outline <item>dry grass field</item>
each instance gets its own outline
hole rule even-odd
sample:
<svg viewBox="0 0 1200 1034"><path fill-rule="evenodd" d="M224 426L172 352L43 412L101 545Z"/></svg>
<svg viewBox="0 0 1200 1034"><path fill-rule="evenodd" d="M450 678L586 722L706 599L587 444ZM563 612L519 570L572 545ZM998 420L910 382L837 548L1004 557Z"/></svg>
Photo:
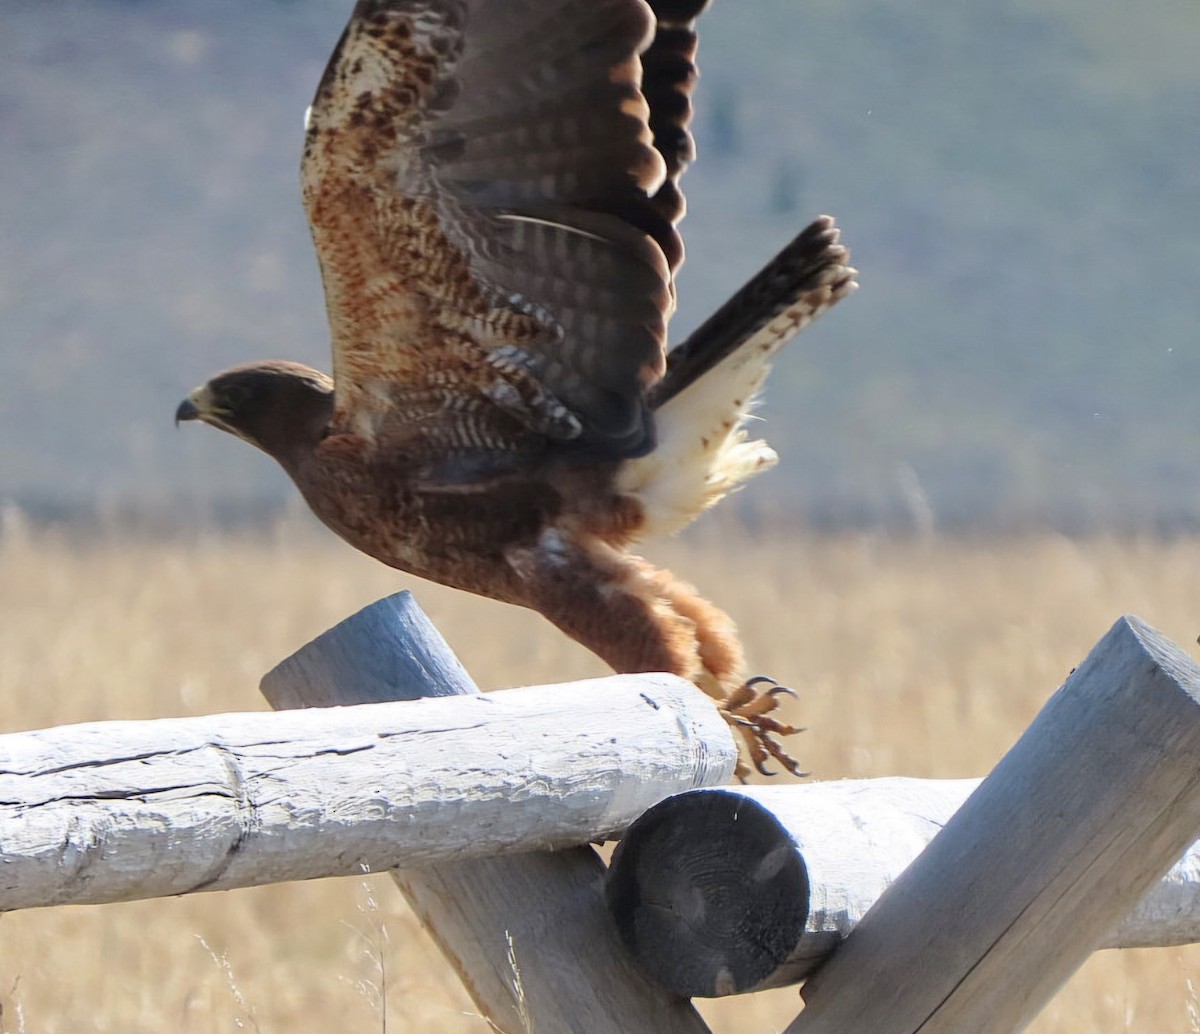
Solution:
<svg viewBox="0 0 1200 1034"><path fill-rule="evenodd" d="M802 690L790 713L810 730L795 744L804 762L819 778L887 775L958 776L983 774L1022 730L1051 691L1122 612L1136 612L1182 644L1194 644L1200 628L1200 540L1075 540L1045 536L996 541L899 542L877 537L751 538L711 523L697 536L649 552L696 581L739 619L755 666ZM267 536L175 542L83 542L13 527L0 542L0 687L4 731L99 719L141 718L263 708L255 688L260 675L293 649L370 600L409 585L485 688L598 674L599 665L535 617L413 581L354 554L318 531L287 525ZM466 1034L488 1030L402 905L389 880L376 876L140 903L5 914L0 922L0 1031L256 1031L265 1034L376 1030ZM1200 1030L1200 949L1098 954L1032 1028L1038 1032L1193 1034ZM797 1009L796 992L790 990L702 1007L719 1033L780 1031Z"/></svg>

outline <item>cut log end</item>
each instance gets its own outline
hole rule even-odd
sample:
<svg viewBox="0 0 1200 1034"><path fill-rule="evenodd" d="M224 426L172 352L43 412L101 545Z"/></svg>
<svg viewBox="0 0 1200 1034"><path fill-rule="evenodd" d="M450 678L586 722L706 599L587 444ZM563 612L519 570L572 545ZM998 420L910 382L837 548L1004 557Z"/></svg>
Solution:
<svg viewBox="0 0 1200 1034"><path fill-rule="evenodd" d="M336 625L284 660L262 678L259 689L275 709L339 706L478 693L477 687L441 635L407 590L374 602Z"/></svg>
<svg viewBox="0 0 1200 1034"><path fill-rule="evenodd" d="M805 865L786 829L766 808L735 793L712 791L681 794L651 809L634 824L616 853L607 884L608 904L623 942L648 974L673 991L691 997L715 997L745 992L765 984L788 958L803 935L808 914L809 880Z"/></svg>

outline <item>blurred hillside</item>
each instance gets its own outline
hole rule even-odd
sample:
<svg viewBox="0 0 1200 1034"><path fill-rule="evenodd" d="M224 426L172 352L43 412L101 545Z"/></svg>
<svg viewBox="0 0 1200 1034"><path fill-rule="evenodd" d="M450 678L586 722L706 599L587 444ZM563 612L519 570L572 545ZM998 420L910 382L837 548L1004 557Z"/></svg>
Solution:
<svg viewBox="0 0 1200 1034"><path fill-rule="evenodd" d="M1191 0L1100 6L1076 0L899 3L895 0L718 0L703 21L697 164L687 177L689 254L674 335L679 338L816 213L831 211L844 227L864 288L803 338L778 365L762 415L783 462L741 498L745 507L819 523L935 520L939 525L1182 526L1200 523L1200 65L1200 26ZM182 394L224 364L281 355L328 367L324 311L296 179L303 111L351 4L348 0L0 0L0 496L42 513L130 504L181 515L279 503L290 491L268 460L229 437L192 428L174 434L170 414Z"/></svg>

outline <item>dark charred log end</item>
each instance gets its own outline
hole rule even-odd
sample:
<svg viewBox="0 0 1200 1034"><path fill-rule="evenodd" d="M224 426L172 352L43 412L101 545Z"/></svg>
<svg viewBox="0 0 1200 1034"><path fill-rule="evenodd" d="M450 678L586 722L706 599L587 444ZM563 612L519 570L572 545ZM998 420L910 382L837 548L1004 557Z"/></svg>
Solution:
<svg viewBox="0 0 1200 1034"><path fill-rule="evenodd" d="M765 984L795 950L803 935L808 916L809 882L806 868L789 834L769 811L752 800L732 792L708 791L676 795L647 812L631 827L613 859L606 888L608 906L624 944L649 976L674 992L690 997L713 997L753 990Z"/></svg>

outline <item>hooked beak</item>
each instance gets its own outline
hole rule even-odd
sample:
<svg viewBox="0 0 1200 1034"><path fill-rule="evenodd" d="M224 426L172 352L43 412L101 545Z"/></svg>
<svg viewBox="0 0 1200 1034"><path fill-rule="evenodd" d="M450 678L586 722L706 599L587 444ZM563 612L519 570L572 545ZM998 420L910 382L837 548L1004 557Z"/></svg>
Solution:
<svg viewBox="0 0 1200 1034"><path fill-rule="evenodd" d="M202 386L194 390L180 403L175 412L174 419L176 427L183 421L203 420L212 407L206 386Z"/></svg>
<svg viewBox="0 0 1200 1034"><path fill-rule="evenodd" d="M174 420L176 427L183 421L190 421L199 419L200 415L200 411L190 397L181 402L175 413Z"/></svg>

